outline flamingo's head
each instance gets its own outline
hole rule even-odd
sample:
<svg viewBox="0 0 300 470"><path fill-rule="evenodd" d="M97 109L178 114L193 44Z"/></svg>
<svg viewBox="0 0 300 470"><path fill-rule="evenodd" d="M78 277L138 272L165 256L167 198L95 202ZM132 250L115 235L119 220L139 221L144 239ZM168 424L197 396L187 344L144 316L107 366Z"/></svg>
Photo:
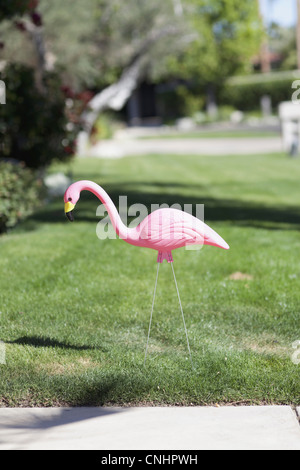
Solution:
<svg viewBox="0 0 300 470"><path fill-rule="evenodd" d="M75 185L71 185L67 190L65 193L64 197L65 209L65 213L68 219L72 222L74 221L73 212L74 209L78 201L80 196L80 192L77 190Z"/></svg>

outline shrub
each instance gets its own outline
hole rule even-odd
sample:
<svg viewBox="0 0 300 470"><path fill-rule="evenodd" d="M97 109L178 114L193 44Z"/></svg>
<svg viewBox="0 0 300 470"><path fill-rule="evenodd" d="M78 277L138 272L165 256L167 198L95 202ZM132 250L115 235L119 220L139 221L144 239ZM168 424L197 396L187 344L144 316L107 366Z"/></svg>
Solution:
<svg viewBox="0 0 300 470"><path fill-rule="evenodd" d="M67 130L68 121L65 108L65 96L62 91L60 81L55 73L47 73L44 78L41 89L36 85L35 80L34 70L29 67L19 64L12 64L6 67L1 77L6 82L6 105L0 106L0 139L2 143L0 149L0 158L12 158L23 162L30 168L45 168L54 160L66 161L73 155L74 147L74 137L76 128L71 135Z"/></svg>
<svg viewBox="0 0 300 470"><path fill-rule="evenodd" d="M107 115L105 114L101 114L94 125L92 132L91 139L92 143L96 143L100 140L104 140L112 138L114 132L112 119Z"/></svg>
<svg viewBox="0 0 300 470"><path fill-rule="evenodd" d="M7 18L7 19L12 17L16 15L21 15L36 8L38 4L38 0L0 0L0 21Z"/></svg>
<svg viewBox="0 0 300 470"><path fill-rule="evenodd" d="M228 82L222 90L218 100L223 104L229 104L242 111L249 111L257 109L260 109L260 101L262 96L267 95L271 97L273 107L274 111L282 101L287 101L291 100L292 92L292 84L295 79L293 72L284 73L280 72L279 73L263 74L258 74L247 77L234 78L228 81Z"/></svg>
<svg viewBox="0 0 300 470"><path fill-rule="evenodd" d="M6 232L8 229L13 227L16 223L32 213L35 208L38 207L43 196L43 184L41 180L37 178L35 173L20 163L4 162L3 160L0 164L0 233Z"/></svg>
<svg viewBox="0 0 300 470"><path fill-rule="evenodd" d="M159 113L162 117L166 121L180 117L190 117L202 110L205 103L204 93L189 87L186 85L183 84L171 86L162 91L158 91L157 98L157 102Z"/></svg>

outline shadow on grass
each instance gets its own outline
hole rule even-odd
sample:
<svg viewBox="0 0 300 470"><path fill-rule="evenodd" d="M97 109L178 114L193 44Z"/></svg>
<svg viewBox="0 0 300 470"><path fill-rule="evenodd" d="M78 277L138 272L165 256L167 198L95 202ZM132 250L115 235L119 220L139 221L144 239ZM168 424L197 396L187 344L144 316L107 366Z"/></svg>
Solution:
<svg viewBox="0 0 300 470"><path fill-rule="evenodd" d="M183 209L185 204L191 204L194 211L196 204L205 204L205 220L213 222L229 222L236 225L274 230L281 229L296 229L300 227L300 210L296 207L283 206L277 207L233 199L222 199L207 197L200 193L204 190L198 185L186 185L178 183L155 183L134 182L121 185L106 185L105 189L118 208L120 195L127 196L128 207L137 203L145 205L150 213L151 205L155 204L159 205L164 204L171 206L178 203ZM58 223L67 222L63 210L63 205L61 198L30 217L22 226L25 231L34 229L35 224L44 223ZM84 192L74 213L75 221L97 223L96 210L99 204L95 196ZM197 190L199 195L183 195L175 189ZM139 187L153 187L153 192L149 191L131 190L135 185ZM172 194L168 193L172 189Z"/></svg>
<svg viewBox="0 0 300 470"><path fill-rule="evenodd" d="M77 397L71 400L71 406L80 406L78 407L91 406L97 407L100 406L121 406L121 403L135 403L141 401L143 396L148 394L151 387L151 385L146 378L142 379L135 376L129 377L125 374L114 372L109 374L108 374L100 380L95 380L94 384L86 384L85 388L78 391Z"/></svg>
<svg viewBox="0 0 300 470"><path fill-rule="evenodd" d="M12 341L7 341L7 344L16 344L37 347L46 347L66 349L70 349L79 351L90 350L101 350L102 352L106 352L106 350L98 346L82 345L74 345L67 343L58 341L54 339L46 337L30 336L24 336Z"/></svg>

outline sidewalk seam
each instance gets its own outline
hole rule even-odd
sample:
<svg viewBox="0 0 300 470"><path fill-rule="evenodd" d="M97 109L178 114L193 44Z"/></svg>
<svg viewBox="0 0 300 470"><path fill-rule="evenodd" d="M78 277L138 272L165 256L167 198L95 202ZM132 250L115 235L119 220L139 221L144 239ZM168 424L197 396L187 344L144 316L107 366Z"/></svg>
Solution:
<svg viewBox="0 0 300 470"><path fill-rule="evenodd" d="M295 413L297 421L298 421L299 427L300 425L300 416L297 410L297 407L296 406L292 408Z"/></svg>

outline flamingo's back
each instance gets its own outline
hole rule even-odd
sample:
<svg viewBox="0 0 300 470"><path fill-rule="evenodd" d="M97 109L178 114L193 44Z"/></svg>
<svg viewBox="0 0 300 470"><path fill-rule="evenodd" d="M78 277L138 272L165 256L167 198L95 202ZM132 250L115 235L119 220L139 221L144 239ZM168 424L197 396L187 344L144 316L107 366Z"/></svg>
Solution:
<svg viewBox="0 0 300 470"><path fill-rule="evenodd" d="M210 227L200 220L185 212L175 209L168 208L155 211L148 216L136 229L139 233L139 239L141 246L155 249L161 252L170 252L175 249L189 245L203 245L203 244L216 246L225 249L229 249L228 244L214 231Z"/></svg>

